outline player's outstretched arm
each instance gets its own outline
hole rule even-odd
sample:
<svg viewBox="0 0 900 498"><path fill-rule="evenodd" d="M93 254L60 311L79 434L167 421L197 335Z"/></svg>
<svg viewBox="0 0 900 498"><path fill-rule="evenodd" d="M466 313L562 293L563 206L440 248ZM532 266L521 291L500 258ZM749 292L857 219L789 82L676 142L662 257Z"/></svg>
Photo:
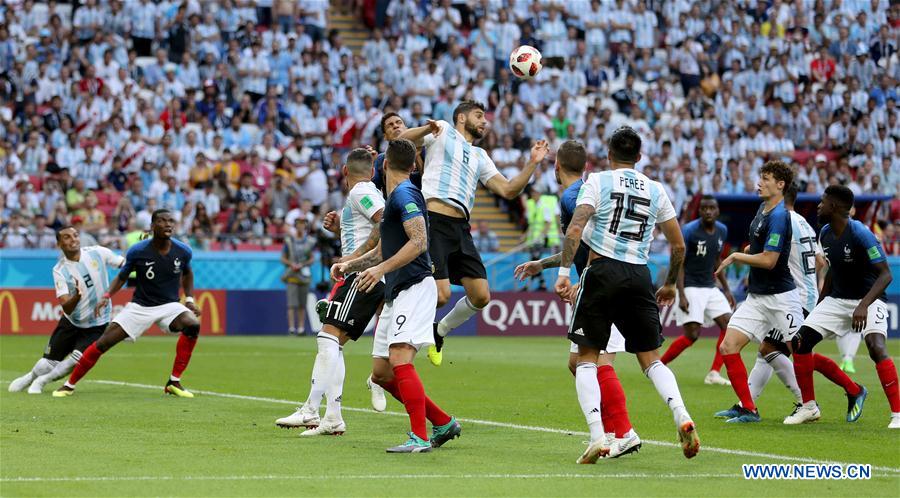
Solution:
<svg viewBox="0 0 900 498"><path fill-rule="evenodd" d="M95 308L95 316L100 316L106 305L114 294L120 290L124 286L127 281L127 276L131 271L131 267L127 268L123 267L123 269L112 281L108 290L102 297Z"/></svg>
<svg viewBox="0 0 900 498"><path fill-rule="evenodd" d="M399 138L410 140L415 144L417 148L424 146L424 138L430 133L437 137L442 131L440 125L435 120L427 120L427 124L419 127L410 128L403 132Z"/></svg>
<svg viewBox="0 0 900 498"><path fill-rule="evenodd" d="M526 187L536 168L546 157L549 152L549 144L544 140L538 140L532 147L531 152L531 156L522 171L512 179L507 179L503 174L499 173L491 177L485 185L490 190L494 193L506 199L512 199L521 194L525 187Z"/></svg>
<svg viewBox="0 0 900 498"><path fill-rule="evenodd" d="M521 281L526 279L526 278L535 276L545 269L559 267L561 263L562 252L560 252L539 260L535 260L524 263L516 267L514 271L515 278Z"/></svg>
<svg viewBox="0 0 900 498"><path fill-rule="evenodd" d="M662 305L671 305L674 301L677 283L681 277L686 250L686 248L683 235L676 218L672 218L658 225L670 246L670 259L668 272L664 285L656 293L658 303Z"/></svg>

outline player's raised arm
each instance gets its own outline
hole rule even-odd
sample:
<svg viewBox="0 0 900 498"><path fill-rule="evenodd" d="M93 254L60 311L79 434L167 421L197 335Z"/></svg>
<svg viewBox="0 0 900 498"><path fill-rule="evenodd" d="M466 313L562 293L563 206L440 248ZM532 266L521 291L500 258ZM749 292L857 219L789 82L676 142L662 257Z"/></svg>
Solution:
<svg viewBox="0 0 900 498"><path fill-rule="evenodd" d="M668 272L664 285L657 292L657 300L660 305L671 305L674 300L676 289L676 285L682 278L681 276L685 257L686 247L683 235L676 218L672 218L659 224L660 229L668 242L670 246L670 260Z"/></svg>
<svg viewBox="0 0 900 498"><path fill-rule="evenodd" d="M512 199L521 194L521 193L527 185L536 168L546 157L549 152L549 144L544 140L539 140L531 147L531 154L529 160L521 172L512 179L508 179L499 172L491 177L485 185L490 190L494 193L506 199Z"/></svg>
<svg viewBox="0 0 900 498"><path fill-rule="evenodd" d="M438 122L433 120L427 120L426 125L421 126L408 129L401 134L399 138L406 139L412 141L416 146L418 148L423 146L425 137L429 134L432 134L436 138L442 131L442 129Z"/></svg>
<svg viewBox="0 0 900 498"><path fill-rule="evenodd" d="M736 262L745 264L759 269L769 270L773 269L777 263L785 244L790 242L787 232L790 222L789 215L784 216L773 216L770 223L765 245L762 252L755 254L749 254L742 252L734 252L723 260L716 272L717 275L723 272L727 267Z"/></svg>

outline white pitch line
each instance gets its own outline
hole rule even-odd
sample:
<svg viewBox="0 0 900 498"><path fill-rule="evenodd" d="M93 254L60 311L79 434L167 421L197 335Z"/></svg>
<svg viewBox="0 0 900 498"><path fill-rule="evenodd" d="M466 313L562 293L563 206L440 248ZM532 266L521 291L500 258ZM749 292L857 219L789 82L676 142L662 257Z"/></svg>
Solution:
<svg viewBox="0 0 900 498"><path fill-rule="evenodd" d="M322 475L314 476L292 475L249 475L227 476L145 476L61 477L26 477L0 478L0 482L17 483L47 482L146 481L244 481L267 480L366 480L427 479L539 479L578 478L585 479L616 478L631 479L660 478L742 478L741 473L727 474L699 474L695 473L673 474L658 474L636 473L588 474L558 473L553 474L407 474L387 475L383 474L373 475Z"/></svg>
<svg viewBox="0 0 900 498"><path fill-rule="evenodd" d="M852 464L847 462L820 460L809 458L725 448L702 446L702 451L740 456L817 464L839 464L844 466ZM568 435L590 436L587 432L574 431L537 426L533 426L468 418L458 418L459 421L482 425L537 432ZM295 405L300 404L296 401L274 398L253 396L202 390L193 390L192 392L209 396L243 400ZM107 380L92 380L91 382L102 384L137 388L158 390L160 386ZM375 410L342 406L343 410L403 417L408 417L407 413L390 411L376 412ZM669 442L641 439L644 444L659 446L680 448L679 444ZM894 473L900 473L900 468L877 466L871 466L876 470Z"/></svg>

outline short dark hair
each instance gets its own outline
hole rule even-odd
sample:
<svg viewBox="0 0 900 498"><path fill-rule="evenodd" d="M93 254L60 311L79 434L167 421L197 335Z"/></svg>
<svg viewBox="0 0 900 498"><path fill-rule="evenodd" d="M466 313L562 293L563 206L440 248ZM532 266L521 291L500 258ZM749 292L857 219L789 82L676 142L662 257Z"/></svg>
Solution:
<svg viewBox="0 0 900 498"><path fill-rule="evenodd" d="M346 160L346 164L349 171L354 174L364 173L365 171L369 171L372 166L372 159L370 153L364 148L356 148L349 153Z"/></svg>
<svg viewBox="0 0 900 498"><path fill-rule="evenodd" d="M717 201L716 197L710 194L706 194L702 195L700 200L701 202L706 201L712 201L717 202Z"/></svg>
<svg viewBox="0 0 900 498"><path fill-rule="evenodd" d="M791 182L784 190L784 200L785 204L790 205L794 205L796 201L800 187L797 182Z"/></svg>
<svg viewBox="0 0 900 498"><path fill-rule="evenodd" d="M386 121L392 117L400 117L402 121L402 117L396 112L391 111L391 112L386 113L381 117L380 124L380 128L383 134L385 131L385 127Z"/></svg>
<svg viewBox="0 0 900 498"><path fill-rule="evenodd" d="M614 131L609 141L609 149L612 159L617 162L630 163L636 163L640 152L642 142L640 137L631 127L623 126Z"/></svg>
<svg viewBox="0 0 900 498"><path fill-rule="evenodd" d="M417 152L414 143L406 139L398 139L389 142L386 153L386 160L389 168L400 171L410 172L414 165Z"/></svg>
<svg viewBox="0 0 900 498"><path fill-rule="evenodd" d="M485 108L484 104L476 101L471 100L467 100L462 102L454 109L452 117L453 119L453 124L455 125L460 114L465 114L475 110L479 109L484 112Z"/></svg>
<svg viewBox="0 0 900 498"><path fill-rule="evenodd" d="M151 215L151 223L155 223L157 221L158 217L164 214L172 214L171 210L163 208L164 209L158 209L154 211Z"/></svg>
<svg viewBox="0 0 900 498"><path fill-rule="evenodd" d="M854 194L852 190L846 186L842 185L829 185L823 193L839 203L845 210L849 211L854 205Z"/></svg>
<svg viewBox="0 0 900 498"><path fill-rule="evenodd" d="M562 169L574 173L581 173L584 171L586 162L586 151L583 144L574 140L568 140L561 145L557 151L557 162Z"/></svg>
<svg viewBox="0 0 900 498"><path fill-rule="evenodd" d="M776 181L783 181L785 184L785 192L792 183L794 178L794 173L791 167L784 162L779 160L771 160L763 165L760 171L760 175L770 174Z"/></svg>
<svg viewBox="0 0 900 498"><path fill-rule="evenodd" d="M77 233L77 228L70 224L68 224L63 226L56 230L55 234L57 242L59 242L61 234L61 232L68 229L72 229L76 231Z"/></svg>

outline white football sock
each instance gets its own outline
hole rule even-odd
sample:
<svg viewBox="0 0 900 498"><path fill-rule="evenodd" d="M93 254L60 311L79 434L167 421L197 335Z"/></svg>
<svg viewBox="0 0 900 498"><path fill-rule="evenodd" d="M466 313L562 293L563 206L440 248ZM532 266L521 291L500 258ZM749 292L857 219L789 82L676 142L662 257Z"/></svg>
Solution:
<svg viewBox="0 0 900 498"><path fill-rule="evenodd" d="M647 377L651 380L660 396L674 414L676 424L680 423L685 419L690 418L686 410L674 375L670 369L660 361L657 360L650 364L644 372Z"/></svg>
<svg viewBox="0 0 900 498"><path fill-rule="evenodd" d="M345 378L345 365L343 352L343 348L339 347L338 355L334 362L333 361L331 376L326 394L326 405L325 418L330 417L342 419L341 408L343 386Z"/></svg>
<svg viewBox="0 0 900 498"><path fill-rule="evenodd" d="M862 334L852 332L836 338L837 345L841 355L842 360L852 360L855 356L858 350L862 338Z"/></svg>
<svg viewBox="0 0 900 498"><path fill-rule="evenodd" d="M798 385L792 361L781 353L776 351L765 356L766 361L771 365L775 373L782 382L791 392L794 396L797 403L802 403L802 395Z"/></svg>
<svg viewBox="0 0 900 498"><path fill-rule="evenodd" d="M52 371L56 366L59 362L54 360L50 360L45 358L40 358L35 364L31 371L31 376L38 377L44 375Z"/></svg>
<svg viewBox="0 0 900 498"><path fill-rule="evenodd" d="M61 361L49 372L43 375L40 380L46 379L43 384L57 380L69 374L81 358L82 354L80 351L73 351L68 357Z"/></svg>
<svg viewBox="0 0 900 498"><path fill-rule="evenodd" d="M318 411L322 398L328 389L332 375L333 365L337 362L339 354L339 344L337 338L327 333L320 332L317 337L318 352L314 363L311 381L311 386L309 396L306 403L311 410Z"/></svg>
<svg viewBox="0 0 900 498"><path fill-rule="evenodd" d="M601 393L597 376L597 364L586 362L582 362L577 364L575 375L576 393L590 431L591 443L599 439L605 437L600 408L601 400Z"/></svg>
<svg viewBox="0 0 900 498"><path fill-rule="evenodd" d="M439 321L437 331L440 336L444 337L467 320L479 312L482 308L477 308L469 301L468 297L464 297L457 301L452 310Z"/></svg>
<svg viewBox="0 0 900 498"><path fill-rule="evenodd" d="M748 384L752 398L755 401L762 393L765 387L769 381L774 371L772 367L761 354L757 353L757 358L755 363L748 376Z"/></svg>

